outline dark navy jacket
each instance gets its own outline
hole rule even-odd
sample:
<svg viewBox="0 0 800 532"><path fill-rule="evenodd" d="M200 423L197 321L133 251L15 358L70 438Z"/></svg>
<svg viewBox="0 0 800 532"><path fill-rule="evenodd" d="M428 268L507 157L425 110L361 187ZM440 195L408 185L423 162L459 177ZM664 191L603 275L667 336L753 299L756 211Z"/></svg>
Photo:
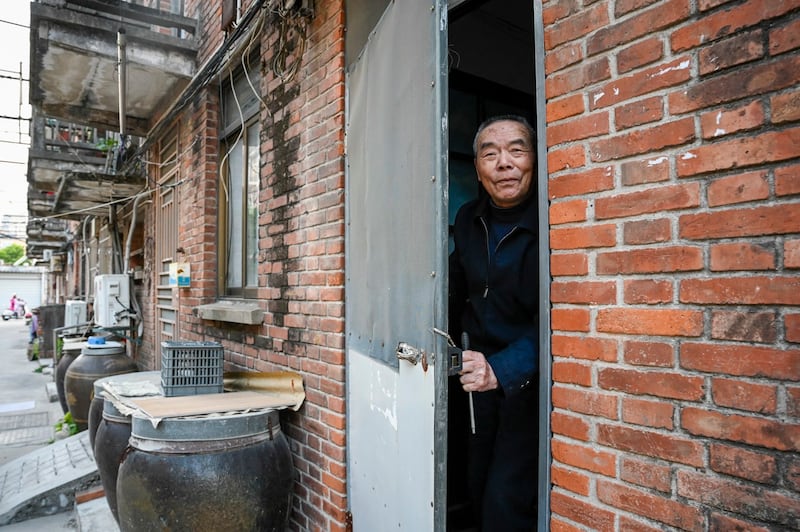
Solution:
<svg viewBox="0 0 800 532"><path fill-rule="evenodd" d="M536 194L529 199L518 226L497 244L494 257L490 259L488 225L489 201L486 195L465 204L458 212L454 226L455 249L450 257L450 298L451 334L456 340L464 330L470 335L470 350L484 352L506 397L537 383L535 376L538 370L538 341L539 269Z"/></svg>

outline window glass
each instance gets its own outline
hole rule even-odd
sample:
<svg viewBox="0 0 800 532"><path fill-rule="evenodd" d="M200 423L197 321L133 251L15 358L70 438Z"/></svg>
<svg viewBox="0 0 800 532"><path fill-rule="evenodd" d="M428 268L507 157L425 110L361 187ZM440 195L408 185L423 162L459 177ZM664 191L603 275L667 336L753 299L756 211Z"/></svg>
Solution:
<svg viewBox="0 0 800 532"><path fill-rule="evenodd" d="M243 188L243 164L242 141L238 140L234 145L228 157L229 182L228 237L229 246L228 251L227 286L234 289L242 287L242 252L243 248L242 229L242 210L236 206L242 206Z"/></svg>
<svg viewBox="0 0 800 532"><path fill-rule="evenodd" d="M260 178L260 125L258 121L259 99L254 92L254 88L260 87L260 78L257 69L246 72L242 70L231 81L230 76L223 81L221 87L221 101L222 105L221 134L224 152L220 193L219 253L220 281L223 296L244 297L256 297L258 282L258 233Z"/></svg>
<svg viewBox="0 0 800 532"><path fill-rule="evenodd" d="M254 123L247 128L247 178L246 233L246 285L252 287L257 286L258 244L259 166L259 123Z"/></svg>

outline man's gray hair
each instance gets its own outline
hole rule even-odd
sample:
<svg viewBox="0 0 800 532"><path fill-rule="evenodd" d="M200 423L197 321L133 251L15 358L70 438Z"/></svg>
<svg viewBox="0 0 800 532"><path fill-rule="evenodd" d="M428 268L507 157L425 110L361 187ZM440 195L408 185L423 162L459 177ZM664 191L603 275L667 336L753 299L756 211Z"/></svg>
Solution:
<svg viewBox="0 0 800 532"><path fill-rule="evenodd" d="M528 134L532 149L535 149L536 139L536 133L534 129L525 117L518 115L507 114L509 115L501 115L490 117L480 124L473 141L473 155L477 158L478 150L478 138L485 129L496 122L505 121L510 121L519 123Z"/></svg>

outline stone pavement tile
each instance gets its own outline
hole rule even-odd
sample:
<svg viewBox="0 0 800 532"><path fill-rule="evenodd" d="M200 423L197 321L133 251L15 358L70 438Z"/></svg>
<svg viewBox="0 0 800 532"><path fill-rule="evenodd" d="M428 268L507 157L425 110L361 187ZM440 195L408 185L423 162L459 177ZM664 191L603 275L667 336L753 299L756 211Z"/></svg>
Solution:
<svg viewBox="0 0 800 532"><path fill-rule="evenodd" d="M74 505L74 493L79 489L84 489L97 483L99 479L96 464L89 445L88 432L84 431L76 435L56 442L28 453L0 466L0 525L24 519L66 511Z"/></svg>
<svg viewBox="0 0 800 532"><path fill-rule="evenodd" d="M78 530L82 532L119 532L119 527L117 523L114 519L105 497L102 497L77 505L76 509Z"/></svg>
<svg viewBox="0 0 800 532"><path fill-rule="evenodd" d="M15 430L25 428L44 426L49 425L49 416L48 412L34 412L30 413L10 415L0 415L0 431Z"/></svg>

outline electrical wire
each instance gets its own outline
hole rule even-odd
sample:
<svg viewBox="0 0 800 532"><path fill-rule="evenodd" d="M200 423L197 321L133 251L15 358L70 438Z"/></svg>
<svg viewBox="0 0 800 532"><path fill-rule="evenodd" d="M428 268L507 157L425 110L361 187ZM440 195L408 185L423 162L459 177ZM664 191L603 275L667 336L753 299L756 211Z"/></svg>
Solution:
<svg viewBox="0 0 800 532"><path fill-rule="evenodd" d="M280 20L279 27L279 38L272 64L273 72L285 83L291 80L297 74L305 51L306 41L306 19L297 12L293 12L287 15L285 11L281 10L276 12ZM290 49L289 45L290 41L289 36L290 30L294 30L299 36L299 41L296 49ZM287 68L286 63L287 59L291 56L293 51L295 52L295 61Z"/></svg>
<svg viewBox="0 0 800 532"><path fill-rule="evenodd" d="M27 25L22 24L2 19L0 19L0 23L16 26L22 28L29 29L31 28Z"/></svg>
<svg viewBox="0 0 800 532"><path fill-rule="evenodd" d="M266 16L262 14L259 18L255 28L251 33L250 38L241 57L241 63L245 78L253 93L267 112L269 111L265 102L260 95L260 91L255 88L251 80L248 70L252 47L261 31L262 30Z"/></svg>

